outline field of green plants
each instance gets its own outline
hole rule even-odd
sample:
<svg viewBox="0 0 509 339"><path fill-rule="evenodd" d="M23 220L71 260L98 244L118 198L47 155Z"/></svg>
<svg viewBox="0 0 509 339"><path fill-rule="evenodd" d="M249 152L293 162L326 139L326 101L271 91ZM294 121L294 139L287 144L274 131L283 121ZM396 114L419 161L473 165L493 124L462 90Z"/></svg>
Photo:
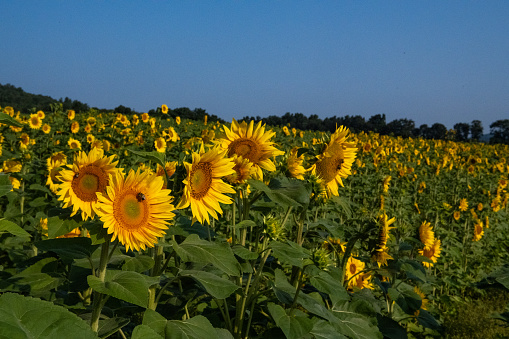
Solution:
<svg viewBox="0 0 509 339"><path fill-rule="evenodd" d="M507 336L509 311L504 309L509 287L508 146L349 133L348 126L339 126L333 134L237 121L225 124L168 117L166 104L154 114L124 115L91 110L85 113L58 110L21 115L11 107L0 107L0 338L202 338L417 338L452 337L462 314L468 319L482 316L473 307L477 300L496 295L502 309L482 309L493 335ZM487 337L485 331L463 325L469 336Z"/></svg>

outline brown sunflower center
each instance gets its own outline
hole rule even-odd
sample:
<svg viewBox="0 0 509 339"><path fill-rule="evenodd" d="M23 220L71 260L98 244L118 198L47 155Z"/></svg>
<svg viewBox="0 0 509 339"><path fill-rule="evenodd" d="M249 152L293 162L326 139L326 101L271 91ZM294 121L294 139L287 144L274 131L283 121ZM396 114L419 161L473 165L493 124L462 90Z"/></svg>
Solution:
<svg viewBox="0 0 509 339"><path fill-rule="evenodd" d="M38 125L39 123L39 117L36 116L31 118L31 123L34 125Z"/></svg>
<svg viewBox="0 0 509 339"><path fill-rule="evenodd" d="M148 203L145 195L132 190L130 191L120 193L121 196L115 201L113 207L115 219L121 228L129 230L136 230L146 226L149 216L149 212Z"/></svg>
<svg viewBox="0 0 509 339"><path fill-rule="evenodd" d="M350 266L350 272L352 275L356 273L357 272L357 268L355 264L353 262Z"/></svg>
<svg viewBox="0 0 509 339"><path fill-rule="evenodd" d="M247 159L251 162L255 164L260 160L261 154L259 147L257 143L250 139L245 138L241 138L234 141L228 146L228 156L230 157L236 154L243 157Z"/></svg>
<svg viewBox="0 0 509 339"><path fill-rule="evenodd" d="M316 167L317 175L321 178L326 182L330 182L336 177L337 171L341 170L344 159L337 157L326 157L316 162Z"/></svg>
<svg viewBox="0 0 509 339"><path fill-rule="evenodd" d="M193 166L190 177L191 195L194 199L200 199L206 195L210 188L212 183L212 168L210 163L206 162L201 162Z"/></svg>
<svg viewBox="0 0 509 339"><path fill-rule="evenodd" d="M73 190L77 197L83 201L88 202L97 201L96 192L103 192L108 184L107 174L99 167L91 164L80 169L73 179L71 185Z"/></svg>

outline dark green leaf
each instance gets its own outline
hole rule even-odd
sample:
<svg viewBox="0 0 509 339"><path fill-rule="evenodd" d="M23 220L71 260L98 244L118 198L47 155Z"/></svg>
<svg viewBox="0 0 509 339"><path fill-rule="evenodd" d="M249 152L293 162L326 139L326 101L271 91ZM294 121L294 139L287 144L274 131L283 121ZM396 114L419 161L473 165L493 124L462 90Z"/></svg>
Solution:
<svg viewBox="0 0 509 339"><path fill-rule="evenodd" d="M12 222L7 220L0 220L0 235L4 233L9 233L22 238L26 238L26 239L30 238L30 234L28 233L19 226Z"/></svg>
<svg viewBox="0 0 509 339"><path fill-rule="evenodd" d="M402 327L399 323L392 319L381 315L377 314L378 327L384 336L384 338L393 339L404 339L408 338L406 329Z"/></svg>
<svg viewBox="0 0 509 339"><path fill-rule="evenodd" d="M259 256L259 254L251 251L244 247L245 246L238 245L236 245L232 247L234 254L245 260L253 260L258 258Z"/></svg>
<svg viewBox="0 0 509 339"><path fill-rule="evenodd" d="M309 251L295 243L287 240L287 243L283 243L276 241L271 241L269 246L271 247L273 252L273 256L277 258L280 262L284 264L288 264L302 268L305 263L305 259L310 259Z"/></svg>
<svg viewBox="0 0 509 339"><path fill-rule="evenodd" d="M49 251L57 253L64 261L71 261L75 259L78 259L90 257L94 251L98 248L99 245L92 245L90 238L80 237L76 237L74 238L66 238L52 239L36 242L35 245L39 250L44 251Z"/></svg>
<svg viewBox="0 0 509 339"><path fill-rule="evenodd" d="M244 220L240 222L236 224L235 223L235 228L241 228L256 227L257 225L254 221L250 220Z"/></svg>
<svg viewBox="0 0 509 339"><path fill-rule="evenodd" d="M63 307L57 306L52 303L38 299L10 293L6 293L0 296L0 338L4 339L23 338L31 339L40 338L68 338L70 333L70 329L72 329L72 339L81 339L98 338L87 323Z"/></svg>
<svg viewBox="0 0 509 339"><path fill-rule="evenodd" d="M10 192L13 188L10 180L9 179L9 175L2 173L0 173L0 197L5 195Z"/></svg>
<svg viewBox="0 0 509 339"><path fill-rule="evenodd" d="M301 338L310 332L313 327L313 323L310 318L303 317L289 316L282 307L273 303L269 303L267 307L270 313L276 324L284 333L287 338L292 339L296 339Z"/></svg>
<svg viewBox="0 0 509 339"><path fill-rule="evenodd" d="M0 122L1 124L5 124L11 126L19 127L23 127L23 124L18 121L9 115L5 113L0 113Z"/></svg>
<svg viewBox="0 0 509 339"><path fill-rule="evenodd" d="M163 154L159 152L155 151L150 152L138 151L137 151L130 149L127 150L132 153L141 157L159 164L164 168L165 166L165 159Z"/></svg>
<svg viewBox="0 0 509 339"><path fill-rule="evenodd" d="M203 271L189 270L181 271L179 275L191 277L200 283L210 295L217 299L224 299L230 296L233 292L240 287L228 280L211 273Z"/></svg>
<svg viewBox="0 0 509 339"><path fill-rule="evenodd" d="M70 232L80 225L74 220L72 219L65 220L61 219L58 216L48 217L48 237L51 239L64 235Z"/></svg>
<svg viewBox="0 0 509 339"><path fill-rule="evenodd" d="M122 270L125 271L134 271L140 273L144 272L150 269L154 266L155 263L153 258L146 255L140 255L133 257L129 257L127 258L122 266Z"/></svg>
<svg viewBox="0 0 509 339"><path fill-rule="evenodd" d="M269 197L269 199L285 207L293 206L296 207L300 206L301 204L291 198L280 192L271 189L266 185L262 182L254 179L249 179L248 182L252 188L257 190L262 191Z"/></svg>

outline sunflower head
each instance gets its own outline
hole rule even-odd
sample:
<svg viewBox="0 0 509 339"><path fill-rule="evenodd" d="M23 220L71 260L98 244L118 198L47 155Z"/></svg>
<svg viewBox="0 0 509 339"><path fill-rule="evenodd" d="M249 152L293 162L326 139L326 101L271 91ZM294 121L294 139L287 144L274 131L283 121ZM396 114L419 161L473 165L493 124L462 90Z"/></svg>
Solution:
<svg viewBox="0 0 509 339"><path fill-rule="evenodd" d="M40 129L42 126L42 121L38 114L31 114L28 122L31 129Z"/></svg>
<svg viewBox="0 0 509 339"><path fill-rule="evenodd" d="M95 215L95 209L97 202L97 197L96 192L105 192L109 181L109 175L121 171L115 167L119 163L113 161L114 156L105 157L102 149L93 148L88 154L81 152L76 156L72 165L68 165L69 170L62 170L57 178L61 181L58 192L59 200L64 201L64 208L72 206L73 211L71 217L80 211L83 220L91 218Z"/></svg>
<svg viewBox="0 0 509 339"><path fill-rule="evenodd" d="M440 257L441 249L441 242L439 239L435 239L435 240L431 248L427 249L425 248L418 251L420 255L426 257L432 261L433 262L423 262L424 267L432 267L434 263L436 263L438 258Z"/></svg>
<svg viewBox="0 0 509 339"><path fill-rule="evenodd" d="M235 191L230 185L225 183L221 178L235 173L233 160L225 157L225 152L216 147L204 153L192 153L192 163L184 162L187 172L187 178L183 181L184 185L183 194L177 208L182 209L191 206L193 218L203 224L205 222L210 223L209 215L218 220L218 213L223 213L219 203L228 204L232 204L232 199L224 193L235 193Z"/></svg>
<svg viewBox="0 0 509 339"><path fill-rule="evenodd" d="M118 239L129 250L143 250L147 247L152 247L158 242L158 238L164 236L170 220L174 217L171 190L163 188L163 179L150 171L131 170L127 176L118 171L110 175L110 185L107 191L97 192L98 203L96 209L97 213L107 229L108 234L112 234L112 241Z"/></svg>
<svg viewBox="0 0 509 339"><path fill-rule="evenodd" d="M223 126L226 137L220 141L222 147L227 153L228 157L239 156L249 160L253 164L255 172L255 177L260 180L263 180L263 174L262 169L275 172L276 168L271 158L285 153L275 148L270 140L275 134L273 131L265 131L265 127L261 121L255 126L253 120L248 124L244 121L239 124L234 118L230 128Z"/></svg>
<svg viewBox="0 0 509 339"><path fill-rule="evenodd" d="M235 172L225 177L226 180L232 184L241 184L246 183L247 179L249 179L254 173L253 165L249 160L244 158L241 156L234 155L232 159L234 163L234 167L233 168Z"/></svg>
<svg viewBox="0 0 509 339"><path fill-rule="evenodd" d="M431 224L428 222L424 221L419 228L419 234L421 242L423 243L425 248L430 249L433 245L435 240L434 233L432 230Z"/></svg>

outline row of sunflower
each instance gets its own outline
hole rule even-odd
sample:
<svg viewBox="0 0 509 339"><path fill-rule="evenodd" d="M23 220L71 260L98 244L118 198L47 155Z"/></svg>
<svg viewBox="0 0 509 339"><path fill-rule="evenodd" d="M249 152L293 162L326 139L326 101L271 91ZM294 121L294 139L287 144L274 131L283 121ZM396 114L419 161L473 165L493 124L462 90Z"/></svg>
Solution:
<svg viewBox="0 0 509 339"><path fill-rule="evenodd" d="M176 327L179 321L191 321L209 336L211 327L222 328L239 338L284 334L288 337L334 335L380 337L392 326L401 332L440 335L441 310L450 306L450 296L463 295L468 285L507 260L507 174L507 146L396 138L370 133L351 134L343 125L332 134L275 127L270 130L261 123L232 121L231 125L166 118L163 105L160 115L127 115L95 112L77 114L73 111L23 115L10 108L2 109L10 118L2 128L2 169L14 190L1 198L1 215L32 236L24 242L14 241L15 235L6 232L3 250L9 255L0 264L7 267L2 292L26 289L18 277L42 272L37 263L52 255L70 267L56 267L52 275L64 278L49 281L41 291L32 288L32 295L88 315L92 330L100 332L105 307L124 319L139 323L132 337L161 315ZM119 300L137 307L135 313L128 313ZM287 322L299 324L299 333L287 326ZM122 293L113 285L136 292ZM112 327L122 332L121 320ZM80 249L72 255L66 248Z"/></svg>

